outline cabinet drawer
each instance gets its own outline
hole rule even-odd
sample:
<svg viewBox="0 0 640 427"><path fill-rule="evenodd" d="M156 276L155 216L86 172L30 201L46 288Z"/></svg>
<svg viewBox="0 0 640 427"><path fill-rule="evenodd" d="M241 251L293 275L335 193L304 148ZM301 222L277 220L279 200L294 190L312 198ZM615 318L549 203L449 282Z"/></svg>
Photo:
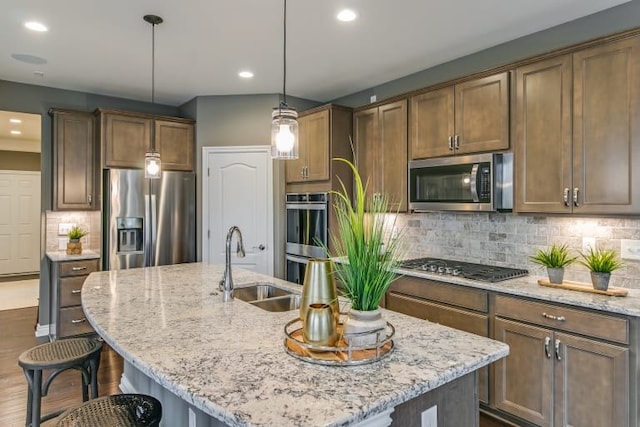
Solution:
<svg viewBox="0 0 640 427"><path fill-rule="evenodd" d="M59 337L63 337L83 334L92 333L94 330L86 319L83 310L81 306L77 306L60 309L59 326L58 324Z"/></svg>
<svg viewBox="0 0 640 427"><path fill-rule="evenodd" d="M553 329L566 331L625 344L629 344L629 324L628 320L612 316L601 314L550 304L534 302L505 296L497 295L495 301L496 316L506 317L548 327Z"/></svg>
<svg viewBox="0 0 640 427"><path fill-rule="evenodd" d="M444 303L481 312L488 312L488 293L485 291L473 289L458 285L453 285L426 279L422 279L405 276L394 281L390 287L390 291Z"/></svg>
<svg viewBox="0 0 640 427"><path fill-rule="evenodd" d="M99 259L93 259L91 260L68 261L60 263L60 269L59 273L60 277L71 276L87 275L93 272L98 271Z"/></svg>
<svg viewBox="0 0 640 427"><path fill-rule="evenodd" d="M59 290L59 307L77 306L81 304L81 297L80 292L83 284L87 276L77 276L75 277L66 277L59 280L60 287Z"/></svg>

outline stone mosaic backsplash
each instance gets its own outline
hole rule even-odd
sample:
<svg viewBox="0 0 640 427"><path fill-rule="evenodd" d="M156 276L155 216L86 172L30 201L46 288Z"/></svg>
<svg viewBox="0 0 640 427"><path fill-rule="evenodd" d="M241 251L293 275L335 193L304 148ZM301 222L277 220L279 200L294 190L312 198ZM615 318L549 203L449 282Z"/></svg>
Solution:
<svg viewBox="0 0 640 427"><path fill-rule="evenodd" d="M101 238L101 217L99 211L46 211L46 251L49 252L60 250L58 245L59 239L66 239L65 235L58 235L59 224L64 223L69 223L77 225L88 231L88 234L81 239L84 248L100 252Z"/></svg>
<svg viewBox="0 0 640 427"><path fill-rule="evenodd" d="M403 240L407 243L407 258L425 257L429 256L502 266L528 269L532 276L546 276L546 271L528 260L539 248L566 243L575 255L582 249L582 237L596 237L596 247L615 250L620 254L622 239L640 240L640 219L634 217L606 218L521 215L506 213L464 213L435 212L398 215L396 224L400 229L404 228ZM640 289L640 261L624 260L624 267L613 272L610 285L629 288ZM578 264L566 268L565 280L591 283L588 269Z"/></svg>

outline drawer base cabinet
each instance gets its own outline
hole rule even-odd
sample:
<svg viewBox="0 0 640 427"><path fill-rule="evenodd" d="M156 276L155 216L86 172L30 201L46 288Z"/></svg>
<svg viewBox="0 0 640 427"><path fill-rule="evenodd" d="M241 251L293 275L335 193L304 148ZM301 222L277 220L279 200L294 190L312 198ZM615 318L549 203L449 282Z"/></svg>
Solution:
<svg viewBox="0 0 640 427"><path fill-rule="evenodd" d="M596 316L600 315L548 304L533 303L508 297L497 297L494 325L494 339L507 343L510 348L509 356L494 363L493 405L498 409L539 426L571 426L590 427L605 426L628 427L630 420L629 404L630 380L630 350L625 346L612 344L563 332L572 321L572 312ZM554 328L502 318L512 314L528 322L537 322L537 318L554 321L559 324ZM606 317L624 330L625 319ZM598 329L597 322L591 321L593 328ZM580 325L589 328L589 323ZM619 328L611 333L620 332ZM602 331L595 330L594 335ZM609 338L616 339L615 335Z"/></svg>
<svg viewBox="0 0 640 427"><path fill-rule="evenodd" d="M99 270L99 259L52 262L51 302L50 309L51 317L49 329L49 335L51 340L74 336L94 333L93 329L86 319L81 304L81 291L83 283L89 274Z"/></svg>

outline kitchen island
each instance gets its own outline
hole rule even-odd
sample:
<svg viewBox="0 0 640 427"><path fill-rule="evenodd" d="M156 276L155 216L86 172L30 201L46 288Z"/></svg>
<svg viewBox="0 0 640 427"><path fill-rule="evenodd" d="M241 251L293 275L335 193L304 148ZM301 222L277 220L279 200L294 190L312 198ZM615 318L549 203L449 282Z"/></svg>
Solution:
<svg viewBox="0 0 640 427"><path fill-rule="evenodd" d="M439 420L467 413L463 426L477 424L476 370L508 355L508 346L499 342L389 311L384 311L384 317L396 327L395 351L381 361L358 367L329 367L310 364L287 355L283 347L284 325L297 316L297 311L272 313L239 300L223 303L217 287L225 266L196 263L159 267L91 273L82 290L82 303L87 319L108 344L125 359L125 368L120 388L125 392L138 392L152 394L161 400L164 408L163 426L180 426L386 426L393 419L396 424L406 425L408 419L420 426L421 411L437 404ZM267 281L299 293L301 286L234 267L234 281L238 288L255 281ZM439 427L455 424L439 421Z"/></svg>

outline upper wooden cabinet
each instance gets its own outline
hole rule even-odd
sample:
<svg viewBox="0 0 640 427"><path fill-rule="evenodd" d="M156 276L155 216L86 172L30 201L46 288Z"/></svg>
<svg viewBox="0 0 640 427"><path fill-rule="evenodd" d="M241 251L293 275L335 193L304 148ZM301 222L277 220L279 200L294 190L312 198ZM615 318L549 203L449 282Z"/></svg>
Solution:
<svg viewBox="0 0 640 427"><path fill-rule="evenodd" d="M99 193L99 170L95 136L94 116L90 113L57 109L52 109L50 113L53 119L53 210L94 210L100 208Z"/></svg>
<svg viewBox="0 0 640 427"><path fill-rule="evenodd" d="M147 151L154 149L160 153L163 170L193 171L194 145L194 120L170 117L160 117L139 113L99 109L97 113L100 119L100 138L103 154L103 165L107 168L136 168L140 169L144 167L144 156Z"/></svg>
<svg viewBox="0 0 640 427"><path fill-rule="evenodd" d="M337 157L352 159L351 149L349 140L352 130L352 109L337 105L329 104L301 113L298 120L299 126L299 158L285 161L285 172L288 192L327 191L337 188L332 183L339 170L343 180L347 176L341 172L347 172L343 165L333 164L332 158Z"/></svg>
<svg viewBox="0 0 640 427"><path fill-rule="evenodd" d="M516 211L523 212L573 213L586 214L632 214L640 212L640 174L632 173L632 166L640 164L640 78L640 36L593 47L516 69L515 129Z"/></svg>
<svg viewBox="0 0 640 427"><path fill-rule="evenodd" d="M368 197L374 197L381 193L386 193L391 200L390 211L407 211L407 100L399 101L359 111L354 114L354 133L357 157L357 164L362 180L368 180Z"/></svg>
<svg viewBox="0 0 640 427"><path fill-rule="evenodd" d="M466 154L478 152L505 150L509 148L509 81L507 72L465 82L410 97L410 116L409 120L410 136L410 159L420 159L458 154Z"/></svg>

